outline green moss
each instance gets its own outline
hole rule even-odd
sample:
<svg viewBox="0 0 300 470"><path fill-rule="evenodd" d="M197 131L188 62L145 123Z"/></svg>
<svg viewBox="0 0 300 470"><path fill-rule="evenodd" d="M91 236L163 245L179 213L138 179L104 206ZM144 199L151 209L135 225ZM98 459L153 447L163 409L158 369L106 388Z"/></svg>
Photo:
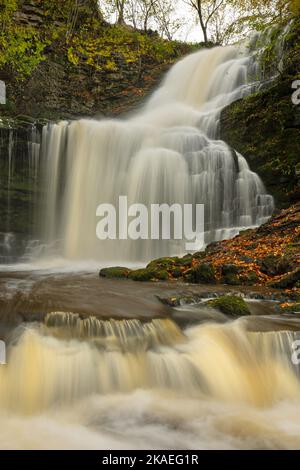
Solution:
<svg viewBox="0 0 300 470"><path fill-rule="evenodd" d="M249 309L246 303L242 298L235 296L223 296L216 299L211 300L207 302L208 305L219 310L223 313L227 315L234 316L238 316L249 315L250 313Z"/></svg>
<svg viewBox="0 0 300 470"><path fill-rule="evenodd" d="M188 267L191 266L193 260L193 256L188 254L181 258L178 258L176 262L176 265L184 267Z"/></svg>
<svg viewBox="0 0 300 470"><path fill-rule="evenodd" d="M182 276L182 272L180 268L178 267L176 267L170 270L170 272L171 276L176 279L180 278Z"/></svg>
<svg viewBox="0 0 300 470"><path fill-rule="evenodd" d="M191 282L196 283L215 283L216 281L216 275L215 270L212 264L210 263L202 263L188 271L186 279Z"/></svg>
<svg viewBox="0 0 300 470"><path fill-rule="evenodd" d="M246 275L240 276L240 283L243 284L248 285L252 285L256 284L259 280L259 279L255 271L249 271Z"/></svg>
<svg viewBox="0 0 300 470"><path fill-rule="evenodd" d="M239 278L236 274L227 274L221 278L221 282L230 285L240 285L241 283L240 279Z"/></svg>
<svg viewBox="0 0 300 470"><path fill-rule="evenodd" d="M237 265L233 264L224 264L222 267L222 273L224 276L233 274L237 274L241 272L241 267Z"/></svg>
<svg viewBox="0 0 300 470"><path fill-rule="evenodd" d="M136 281L145 282L150 281L155 278L155 270L149 269L140 269L132 271L131 271L128 276L129 279Z"/></svg>
<svg viewBox="0 0 300 470"><path fill-rule="evenodd" d="M237 265L233 264L226 264L222 266L222 271L221 269L222 275L221 282L230 285L237 285L241 284L241 282L238 276L238 275L241 271L241 267Z"/></svg>
<svg viewBox="0 0 300 470"><path fill-rule="evenodd" d="M165 270L159 270L155 272L155 278L159 280L168 280L169 278L168 272Z"/></svg>
<svg viewBox="0 0 300 470"><path fill-rule="evenodd" d="M296 173L296 167L299 162L300 145L299 120L299 108L293 104L291 98L292 90L291 86L293 81L299 78L300 48L299 42L300 28L300 23L299 19L293 23L285 41L285 47L283 61L283 69L276 79L272 81L266 89L233 103L222 111L221 118L221 138L226 141L229 145L245 156L252 170L261 176L267 188L268 192L274 196L277 207L285 207L299 198L300 190ZM271 64L278 31L273 33L270 43L266 50L265 61ZM264 64L265 68L269 67Z"/></svg>
<svg viewBox="0 0 300 470"><path fill-rule="evenodd" d="M150 268L146 268L144 269L140 269L132 271L129 273L128 278L132 280L137 281L144 282L154 280L162 280L164 281L169 279L168 271L161 269Z"/></svg>
<svg viewBox="0 0 300 470"><path fill-rule="evenodd" d="M166 257L164 258L159 258L152 261L147 265L147 268L152 269L164 268L167 269L172 268L177 258Z"/></svg>
<svg viewBox="0 0 300 470"><path fill-rule="evenodd" d="M115 278L119 279L123 278L127 278L131 270L125 267L108 267L110 268L105 268L101 269L100 274L99 272L100 277L108 278L111 279Z"/></svg>

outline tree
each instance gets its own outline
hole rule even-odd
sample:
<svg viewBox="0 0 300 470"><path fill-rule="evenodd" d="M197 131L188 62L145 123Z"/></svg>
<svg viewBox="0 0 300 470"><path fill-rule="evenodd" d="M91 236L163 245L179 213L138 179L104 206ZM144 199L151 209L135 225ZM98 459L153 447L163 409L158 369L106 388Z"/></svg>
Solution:
<svg viewBox="0 0 300 470"><path fill-rule="evenodd" d="M162 37L172 40L175 34L179 30L183 23L182 19L176 15L178 6L173 0L123 0L122 6L116 0L103 0L101 4L108 20L115 14L117 23L132 25L134 29L146 31L150 29L156 30ZM122 7L122 11L120 11L120 5Z"/></svg>
<svg viewBox="0 0 300 470"><path fill-rule="evenodd" d="M125 14L126 18L132 26L136 29L140 29L146 31L149 29L149 23L153 18L155 14L156 8L158 1L156 0L127 0L125 7Z"/></svg>
<svg viewBox="0 0 300 470"><path fill-rule="evenodd" d="M176 15L177 10L172 0L157 0L155 7L154 18L159 32L161 36L166 37L169 41L173 40L174 36L179 30L183 25L183 20Z"/></svg>
<svg viewBox="0 0 300 470"><path fill-rule="evenodd" d="M197 14L201 29L203 34L204 42L207 45L209 42L209 27L213 20L215 19L216 15L221 7L225 2L225 0L185 0L185 3L189 5Z"/></svg>
<svg viewBox="0 0 300 470"><path fill-rule="evenodd" d="M126 24L125 23L125 10L128 3L128 0L107 0L104 2L102 2L102 6L108 14L116 14L116 23L120 25Z"/></svg>

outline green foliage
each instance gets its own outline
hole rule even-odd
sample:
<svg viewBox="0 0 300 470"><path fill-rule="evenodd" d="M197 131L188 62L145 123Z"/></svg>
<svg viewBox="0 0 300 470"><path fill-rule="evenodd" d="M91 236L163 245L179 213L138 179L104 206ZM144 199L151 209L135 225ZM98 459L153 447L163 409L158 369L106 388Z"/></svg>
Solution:
<svg viewBox="0 0 300 470"><path fill-rule="evenodd" d="M21 5L17 0L8 0L4 5L0 5L0 22L2 26L0 34L0 68L9 71L12 76L22 80L29 76L37 66L44 58L45 47L54 44L54 48L58 48L65 53L66 62L74 66L87 66L94 70L117 71L126 64L136 64L141 70L145 61L165 63L176 57L180 44L164 40L156 34L149 35L123 25L109 25L104 22L96 0L90 0L79 6L70 0L63 2L48 0L35 2L39 9L43 22L38 26L23 25L15 21L14 15Z"/></svg>
<svg viewBox="0 0 300 470"><path fill-rule="evenodd" d="M2 26L0 34L0 69L4 68L17 75L18 78L22 79L29 75L44 57L43 51L48 42L46 40L42 41L38 32L33 27L17 25L14 20L14 14L18 7L18 2L15 0L9 0L0 6L0 23Z"/></svg>
<svg viewBox="0 0 300 470"><path fill-rule="evenodd" d="M10 34L0 33L0 68L6 67L14 71L18 76L18 78L22 79L30 75L35 68L44 58L43 52L47 43L40 40L37 33L33 29L27 28L11 28Z"/></svg>
<svg viewBox="0 0 300 470"><path fill-rule="evenodd" d="M139 63L145 59L163 62L176 55L176 51L173 43L164 40L157 36L149 36L140 32L132 30L125 26L117 25L112 26L103 27L100 34L94 34L93 31L80 31L74 34L70 41L67 54L70 62L74 65L83 64L88 65L98 70L106 70L117 71L120 63L125 62L126 64Z"/></svg>

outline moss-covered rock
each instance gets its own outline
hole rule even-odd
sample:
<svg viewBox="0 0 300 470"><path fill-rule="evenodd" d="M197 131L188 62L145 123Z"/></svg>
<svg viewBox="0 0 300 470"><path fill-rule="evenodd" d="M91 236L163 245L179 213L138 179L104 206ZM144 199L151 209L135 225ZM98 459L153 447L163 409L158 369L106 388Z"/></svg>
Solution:
<svg viewBox="0 0 300 470"><path fill-rule="evenodd" d="M237 316L250 315L249 309L245 301L240 297L227 295L229 296L223 296L216 299L211 300L207 302L207 305L219 310L223 313L227 315L233 316Z"/></svg>
<svg viewBox="0 0 300 470"><path fill-rule="evenodd" d="M191 269L187 272L186 279L187 280L194 283L208 283L208 284L217 282L216 281L216 274L214 266L210 263L200 263L200 264Z"/></svg>
<svg viewBox="0 0 300 470"><path fill-rule="evenodd" d="M179 258L166 257L164 258L159 258L152 261L146 266L146 269L168 269L172 268L178 259Z"/></svg>
<svg viewBox="0 0 300 470"><path fill-rule="evenodd" d="M145 282L150 281L155 278L155 270L145 268L147 269L140 269L132 271L129 273L128 278L134 281L136 281Z"/></svg>
<svg viewBox="0 0 300 470"><path fill-rule="evenodd" d="M235 274L227 274L227 275L222 277L221 280L222 283L230 285L240 285L241 283L241 281L239 277Z"/></svg>
<svg viewBox="0 0 300 470"><path fill-rule="evenodd" d="M242 268L239 266L235 264L224 264L221 269L222 273L222 275L226 276L229 275L234 274L238 274L241 272Z"/></svg>
<svg viewBox="0 0 300 470"><path fill-rule="evenodd" d="M259 282L259 278L256 272L254 271L248 271L247 274L242 275L239 279L241 284L246 285L253 285Z"/></svg>
<svg viewBox="0 0 300 470"><path fill-rule="evenodd" d="M241 282L238 275L241 271L242 269L241 267L235 264L224 264L221 269L221 282L225 284L232 285L237 285L241 284Z"/></svg>
<svg viewBox="0 0 300 470"><path fill-rule="evenodd" d="M102 277L111 279L115 278L119 279L123 278L127 278L131 270L125 267L107 267L109 268L105 268L101 269L99 274L101 278Z"/></svg>
<svg viewBox="0 0 300 470"><path fill-rule="evenodd" d="M175 266L175 267L170 270L170 273L173 278L176 279L180 278L182 276L182 272L180 268L180 267Z"/></svg>
<svg viewBox="0 0 300 470"><path fill-rule="evenodd" d="M176 264L177 266L186 267L190 267L192 264L194 257L192 255L188 254L181 258L179 258L176 260ZM196 259L196 256L195 257Z"/></svg>

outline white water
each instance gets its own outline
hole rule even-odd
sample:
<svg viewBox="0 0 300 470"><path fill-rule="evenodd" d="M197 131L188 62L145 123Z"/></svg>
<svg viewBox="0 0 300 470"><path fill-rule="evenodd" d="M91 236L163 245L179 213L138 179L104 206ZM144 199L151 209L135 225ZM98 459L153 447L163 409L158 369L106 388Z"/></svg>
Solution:
<svg viewBox="0 0 300 470"><path fill-rule="evenodd" d="M181 331L171 320L158 320L144 324L136 320L110 322L93 319L82 320L70 314L54 314L48 316L45 326L32 326L19 333L11 343L8 353L8 365L0 368L0 414L2 422L0 437L1 448L186 448L300 448L300 384L290 358L290 344L298 335L291 332L253 333L245 331L245 324L240 321L223 325L208 324Z"/></svg>
<svg viewBox="0 0 300 470"><path fill-rule="evenodd" d="M267 194L259 177L250 170L244 158L218 139L219 116L223 107L242 96L249 91L248 72L251 68L252 60L233 47L224 48L220 47L192 54L175 65L168 74L163 84L139 113L126 120L80 120L75 122L54 124L44 130L43 157L44 178L47 187L46 204L40 222L43 228L46 242L46 254L60 255L68 259L129 260L146 260L162 255L183 254L186 240L101 241L96 238L96 208L101 203L110 203L118 207L118 195L128 195L128 204L142 203L148 206L152 203L205 204L206 242L232 237L242 228L256 226L266 221L273 211L273 198Z"/></svg>

